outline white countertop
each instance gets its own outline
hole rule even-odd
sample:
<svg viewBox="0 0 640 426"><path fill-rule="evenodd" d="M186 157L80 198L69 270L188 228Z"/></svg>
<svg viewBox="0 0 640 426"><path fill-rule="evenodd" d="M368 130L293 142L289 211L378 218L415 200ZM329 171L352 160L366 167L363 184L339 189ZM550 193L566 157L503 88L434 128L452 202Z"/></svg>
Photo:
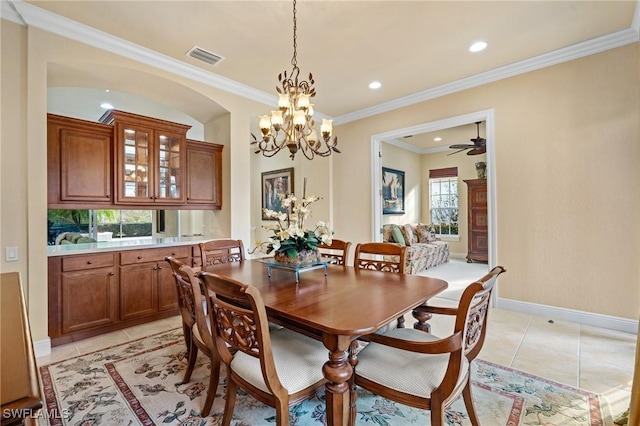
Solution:
<svg viewBox="0 0 640 426"><path fill-rule="evenodd" d="M117 251L137 249L154 248L165 246L170 246L193 245L211 239L200 236L198 237L182 237L160 238L145 238L137 240L128 240L120 241L116 240L92 243L74 244L70 244L47 246L47 253L48 257L81 254L87 254L111 251Z"/></svg>

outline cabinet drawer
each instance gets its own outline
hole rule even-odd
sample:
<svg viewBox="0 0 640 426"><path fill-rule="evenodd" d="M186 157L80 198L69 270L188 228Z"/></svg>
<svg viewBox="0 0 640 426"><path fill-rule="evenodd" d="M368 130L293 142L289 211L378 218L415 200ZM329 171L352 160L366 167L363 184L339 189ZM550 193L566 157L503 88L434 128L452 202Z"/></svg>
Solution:
<svg viewBox="0 0 640 426"><path fill-rule="evenodd" d="M79 256L67 257L62 257L62 271L64 272L96 268L110 267L114 266L114 253L105 253L103 254L95 254Z"/></svg>
<svg viewBox="0 0 640 426"><path fill-rule="evenodd" d="M120 261L121 265L134 264L158 261L164 261L165 257L170 256L177 258L191 257L191 246L181 246L177 247L167 247L151 249L122 251Z"/></svg>

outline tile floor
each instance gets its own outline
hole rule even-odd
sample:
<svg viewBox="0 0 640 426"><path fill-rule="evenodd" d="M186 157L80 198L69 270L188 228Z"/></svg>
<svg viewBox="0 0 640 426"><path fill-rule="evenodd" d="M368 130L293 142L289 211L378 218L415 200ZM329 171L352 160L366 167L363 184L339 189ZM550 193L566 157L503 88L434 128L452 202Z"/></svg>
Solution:
<svg viewBox="0 0 640 426"><path fill-rule="evenodd" d="M612 425L612 419L629 407L637 335L529 315L507 310L494 308L490 313L486 340L480 358L603 395L610 404L609 418L605 424ZM38 365L44 365L166 330L181 326L181 317L177 316L64 345L53 347L51 355L37 358ZM452 323L449 318L438 317L431 321L433 333L444 336L452 331ZM456 303L452 299L434 298L433 304L451 305ZM408 314L406 324L413 324L413 318Z"/></svg>

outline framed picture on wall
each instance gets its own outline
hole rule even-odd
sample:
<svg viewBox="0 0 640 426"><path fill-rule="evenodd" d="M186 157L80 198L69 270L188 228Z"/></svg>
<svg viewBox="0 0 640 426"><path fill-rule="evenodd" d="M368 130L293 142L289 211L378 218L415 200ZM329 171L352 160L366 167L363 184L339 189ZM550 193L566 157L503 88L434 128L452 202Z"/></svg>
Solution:
<svg viewBox="0 0 640 426"><path fill-rule="evenodd" d="M382 187L383 209L383 214L405 214L405 172L398 170L382 167Z"/></svg>
<svg viewBox="0 0 640 426"><path fill-rule="evenodd" d="M294 168L286 168L262 173L262 208L284 213L286 211L282 206L279 194L290 195L294 189ZM274 220L276 219L266 217L262 209L262 218L264 220Z"/></svg>

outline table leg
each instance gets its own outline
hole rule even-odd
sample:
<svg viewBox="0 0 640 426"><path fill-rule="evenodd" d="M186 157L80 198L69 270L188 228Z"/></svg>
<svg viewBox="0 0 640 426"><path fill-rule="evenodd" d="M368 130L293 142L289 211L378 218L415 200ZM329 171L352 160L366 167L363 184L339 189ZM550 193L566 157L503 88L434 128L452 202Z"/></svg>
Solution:
<svg viewBox="0 0 640 426"><path fill-rule="evenodd" d="M421 330L430 333L431 329L431 325L427 322L433 317L431 313L422 312L417 310L413 310L412 315L418 321L414 325L414 329Z"/></svg>
<svg viewBox="0 0 640 426"><path fill-rule="evenodd" d="M327 381L325 388L326 400L326 414L328 426L347 426L349 421L350 391L348 381L352 374L352 368L347 359L347 353L351 340L351 336L342 336L323 334L323 342L325 346L329 351L329 361L323 365L323 373Z"/></svg>

